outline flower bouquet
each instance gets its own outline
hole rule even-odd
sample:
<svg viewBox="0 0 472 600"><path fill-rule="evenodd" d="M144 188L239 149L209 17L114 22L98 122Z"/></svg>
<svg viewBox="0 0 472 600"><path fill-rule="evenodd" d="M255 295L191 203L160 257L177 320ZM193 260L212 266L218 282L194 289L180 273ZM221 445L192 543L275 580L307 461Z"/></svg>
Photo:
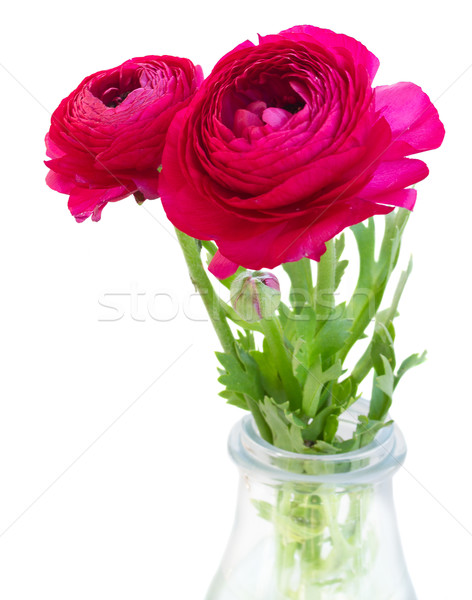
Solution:
<svg viewBox="0 0 472 600"><path fill-rule="evenodd" d="M401 295L411 271L411 262L396 276L402 235L418 194L411 186L428 176L426 163L408 156L439 147L445 132L430 98L414 83L372 87L379 61L356 39L312 26L299 26L260 38L257 46L247 40L220 59L207 79L190 60L169 56L145 56L87 77L55 110L46 140L49 187L69 195L69 209L77 221L100 220L105 205L133 195L138 204L160 197L167 215L174 226L194 285L200 294L222 346L217 355L223 399L250 413L236 425L230 437L229 451L240 468L242 484L235 527L224 559L207 596L208 600L339 600L343 599L410 600L415 597L403 559L394 517L390 480L406 454L401 433L388 417L394 391L406 371L424 361L425 354L413 354L398 362L394 350L395 320ZM341 300L342 277L348 268L356 269L357 283ZM357 246L359 263L352 267L344 254L348 235ZM281 289L279 279L288 281L290 289ZM283 278L269 270L282 267ZM394 287L385 292L393 275Z"/></svg>

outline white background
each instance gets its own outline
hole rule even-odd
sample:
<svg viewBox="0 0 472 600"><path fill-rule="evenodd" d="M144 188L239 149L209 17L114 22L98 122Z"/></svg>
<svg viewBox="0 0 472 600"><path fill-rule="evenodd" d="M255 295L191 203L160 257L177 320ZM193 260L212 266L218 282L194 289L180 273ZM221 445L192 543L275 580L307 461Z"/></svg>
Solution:
<svg viewBox="0 0 472 600"><path fill-rule="evenodd" d="M313 1L163 2L83 0L73 3L47 1L11 3L3 9L0 28L1 295L0 532L0 599L5 600L202 599L223 551L232 522L238 473L226 455L226 437L240 412L219 398L214 351L219 345L193 293L170 226L157 200L140 208L130 199L106 207L101 222L77 224L67 211L67 198L46 188L43 140L53 108L88 74L146 54L173 54L191 58L208 72L219 57L243 40L306 22L356 36L381 59L377 84L411 81L420 84L436 103L448 134L441 149L426 156L432 175L418 186L419 199L405 239L406 250L414 255L415 269L403 299L398 327L398 355L429 349L429 362L407 376L399 387L393 411L410 447L406 465L395 477L396 506L407 561L420 600L471 598L472 527L471 503L470 280L472 40L465 1ZM112 300L120 312L104 308L106 294L125 294ZM174 304L165 303L161 292L171 294Z"/></svg>

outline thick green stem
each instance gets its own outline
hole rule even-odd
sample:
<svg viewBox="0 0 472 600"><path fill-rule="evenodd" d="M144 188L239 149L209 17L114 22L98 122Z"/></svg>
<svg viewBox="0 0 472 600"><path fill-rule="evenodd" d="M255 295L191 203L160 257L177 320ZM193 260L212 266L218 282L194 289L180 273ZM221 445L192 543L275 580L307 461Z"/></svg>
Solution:
<svg viewBox="0 0 472 600"><path fill-rule="evenodd" d="M227 322L225 314L220 304L220 301L213 287L203 266L197 241L193 238L176 229L177 237L182 249L187 265L191 279L201 297L214 328L225 352L236 356L233 334Z"/></svg>
<svg viewBox="0 0 472 600"><path fill-rule="evenodd" d="M289 354L285 346L283 335L279 320L275 317L268 319L261 319L260 324L276 368L282 382L283 388L289 401L292 410L298 409L301 405L302 396L300 386L292 370L292 362Z"/></svg>
<svg viewBox="0 0 472 600"><path fill-rule="evenodd" d="M318 266L317 281L315 292L315 311L318 322L318 331L324 323L329 317L335 306L335 299L334 295L335 287L336 256L334 240L331 240L326 243L326 251L321 258Z"/></svg>

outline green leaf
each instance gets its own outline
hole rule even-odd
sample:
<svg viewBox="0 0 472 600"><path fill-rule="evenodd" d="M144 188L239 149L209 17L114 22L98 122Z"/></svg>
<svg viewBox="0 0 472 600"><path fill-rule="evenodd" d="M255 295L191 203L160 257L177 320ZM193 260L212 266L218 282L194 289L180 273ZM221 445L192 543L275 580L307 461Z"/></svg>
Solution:
<svg viewBox="0 0 472 600"><path fill-rule="evenodd" d="M272 433L274 445L282 449L294 452L306 452L307 449L304 443L301 431L302 427L298 425L289 409L289 403L287 402L282 405L277 404L273 398L266 396L260 404L260 409L262 414Z"/></svg>
<svg viewBox="0 0 472 600"><path fill-rule="evenodd" d="M335 251L337 259L339 260L344 250L345 246L345 235L343 231L335 240Z"/></svg>
<svg viewBox="0 0 472 600"><path fill-rule="evenodd" d="M243 331L239 330L237 331L238 341L242 349L249 352L255 348L255 344L253 332L247 329Z"/></svg>
<svg viewBox="0 0 472 600"><path fill-rule="evenodd" d="M219 395L225 399L226 399L228 404L236 406L244 410L249 410L246 400L243 395L238 393L226 390L224 390L219 392Z"/></svg>
<svg viewBox="0 0 472 600"><path fill-rule="evenodd" d="M369 412L369 419L381 421L384 419L391 405L392 401L394 386L394 376L392 368L387 358L381 355L382 366L377 370L376 368L376 375L374 376L372 394Z"/></svg>
<svg viewBox="0 0 472 600"><path fill-rule="evenodd" d="M398 316L398 307L400 299L412 270L413 263L411 256L406 270L401 273L397 286L395 290L391 305L389 308L378 313L376 320L386 325L386 326L393 321L396 316Z"/></svg>
<svg viewBox="0 0 472 600"><path fill-rule="evenodd" d="M342 360L346 357L351 347L358 341L378 310L392 271L396 265L400 249L401 237L408 218L408 211L404 209L399 209L387 215L385 221L385 229L378 260L375 260L375 230L374 221L370 219L367 226L361 223L351 228L355 236L358 247L360 262L359 276L356 288L347 308L346 314L353 318L353 323L350 337L341 353ZM368 357L364 357L363 361L357 370L358 374L363 374L368 363ZM401 280L398 291L400 295L409 271ZM394 302L398 301L395 297Z"/></svg>
<svg viewBox="0 0 472 600"><path fill-rule="evenodd" d="M243 350L239 347L238 352L240 360L231 355L220 352L215 353L218 359L225 369L225 374L221 375L218 380L228 391L242 394L246 394L255 400L262 399L264 394L257 365L254 360Z"/></svg>
<svg viewBox="0 0 472 600"><path fill-rule="evenodd" d="M366 223L359 223L351 228L356 239L360 260L360 269L357 288L371 288L373 282L375 270L375 226L374 219L370 218Z"/></svg>
<svg viewBox="0 0 472 600"><path fill-rule="evenodd" d="M346 260L342 260L337 262L335 270L335 290L337 290L339 286L345 271L350 261Z"/></svg>
<svg viewBox="0 0 472 600"><path fill-rule="evenodd" d="M364 416L360 416L358 425L354 436L358 442L358 447L362 447L368 444L373 441L379 430L387 426L391 425L393 421L386 422L382 420L379 420Z"/></svg>
<svg viewBox="0 0 472 600"><path fill-rule="evenodd" d="M275 399L278 404L287 401L287 397L283 387L274 363L268 353L253 350L250 354L255 361L259 369L262 383L265 393Z"/></svg>
<svg viewBox="0 0 472 600"><path fill-rule="evenodd" d="M421 355L417 354L413 354L403 361L398 369L394 379L394 387L395 389L400 380L407 371L416 366L418 366L426 361L427 352L425 350Z"/></svg>
<svg viewBox="0 0 472 600"><path fill-rule="evenodd" d="M344 410L348 408L357 398L357 385L351 376L350 376L340 382L335 382L331 389L331 397L334 404Z"/></svg>
<svg viewBox="0 0 472 600"><path fill-rule="evenodd" d="M324 441L331 444L334 440L339 426L339 421L338 414L333 413L327 416L323 434Z"/></svg>
<svg viewBox="0 0 472 600"><path fill-rule="evenodd" d="M346 268L349 262L348 260L339 260L344 250L345 246L345 235L343 232L335 241L335 254L337 262L335 268L335 290L337 290L344 274Z"/></svg>
<svg viewBox="0 0 472 600"><path fill-rule="evenodd" d="M328 359L342 349L350 335L352 324L352 319L337 319L333 320L327 320L322 327L311 344L309 344L309 359L311 365L317 356L321 356L323 360Z"/></svg>
<svg viewBox="0 0 472 600"><path fill-rule="evenodd" d="M319 355L308 371L306 382L303 391L303 396L302 405L304 414L310 418L315 417L317 412L321 393L324 387L328 382L337 380L343 373L341 361L336 361L334 365L323 371Z"/></svg>
<svg viewBox="0 0 472 600"><path fill-rule="evenodd" d="M381 322L377 322L375 328L372 341L370 346L372 365L377 373L383 373L383 359L386 358L390 365L392 370L395 369L395 365L394 336L393 324L389 322L390 330Z"/></svg>
<svg viewBox="0 0 472 600"><path fill-rule="evenodd" d="M398 209L386 215L385 222L385 230L379 255L378 264L379 270L385 273L386 280L388 278L395 267L398 259L400 248L401 238L405 227L411 213L406 209Z"/></svg>
<svg viewBox="0 0 472 600"><path fill-rule="evenodd" d="M375 361L378 363L380 354L388 357L393 369L395 366L395 357L393 345L395 337L395 333L393 321L398 315L398 307L401 296L412 269L412 260L410 259L407 269L402 272L393 297L392 303L390 307L377 313L376 318L376 323L372 340L369 346L355 366L352 372L353 379L359 384L368 374L372 368ZM382 331L383 326L387 330L387 334Z"/></svg>
<svg viewBox="0 0 472 600"><path fill-rule="evenodd" d="M303 431L303 437L306 441L313 442L323 437L323 433L332 414L337 417L341 414L342 410L341 408L334 405L330 405L321 410L312 421L311 423L307 424Z"/></svg>
<svg viewBox="0 0 472 600"><path fill-rule="evenodd" d="M337 447L336 446L326 442L322 440L318 440L313 447L313 450L319 453L326 454L337 454L341 452L341 450Z"/></svg>

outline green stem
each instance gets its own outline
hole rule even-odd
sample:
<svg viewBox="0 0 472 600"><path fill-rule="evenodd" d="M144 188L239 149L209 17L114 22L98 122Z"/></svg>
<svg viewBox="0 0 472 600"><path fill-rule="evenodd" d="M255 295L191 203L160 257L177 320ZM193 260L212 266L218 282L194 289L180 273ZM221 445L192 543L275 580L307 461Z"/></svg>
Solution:
<svg viewBox="0 0 472 600"><path fill-rule="evenodd" d="M317 281L315 292L315 311L318 324L318 331L332 312L335 306L335 299L334 294L335 286L336 256L334 240L331 240L326 243L326 251L322 256L318 266Z"/></svg>
<svg viewBox="0 0 472 600"><path fill-rule="evenodd" d="M298 409L301 405L302 396L300 386L293 372L291 359L285 346L283 335L279 320L275 317L267 319L261 319L260 324L272 357L281 380L292 410Z"/></svg>
<svg viewBox="0 0 472 600"><path fill-rule="evenodd" d="M257 426L260 434L263 439L269 443L273 444L273 436L272 432L264 418L257 402L253 398L246 394L245 393L245 398L249 409L253 416Z"/></svg>
<svg viewBox="0 0 472 600"><path fill-rule="evenodd" d="M289 276L291 283L290 298L290 302L296 314L300 313L302 309L306 305L312 305L313 301L313 282L310 259L304 258L295 262L286 263L282 265L284 269Z"/></svg>
<svg viewBox="0 0 472 600"><path fill-rule="evenodd" d="M201 297L217 335L225 352L232 355L236 356L234 338L230 328L227 322L225 314L220 304L220 300L215 291L202 264L200 252L197 241L193 238L188 236L175 228L176 233L186 261L192 283L194 284Z"/></svg>

